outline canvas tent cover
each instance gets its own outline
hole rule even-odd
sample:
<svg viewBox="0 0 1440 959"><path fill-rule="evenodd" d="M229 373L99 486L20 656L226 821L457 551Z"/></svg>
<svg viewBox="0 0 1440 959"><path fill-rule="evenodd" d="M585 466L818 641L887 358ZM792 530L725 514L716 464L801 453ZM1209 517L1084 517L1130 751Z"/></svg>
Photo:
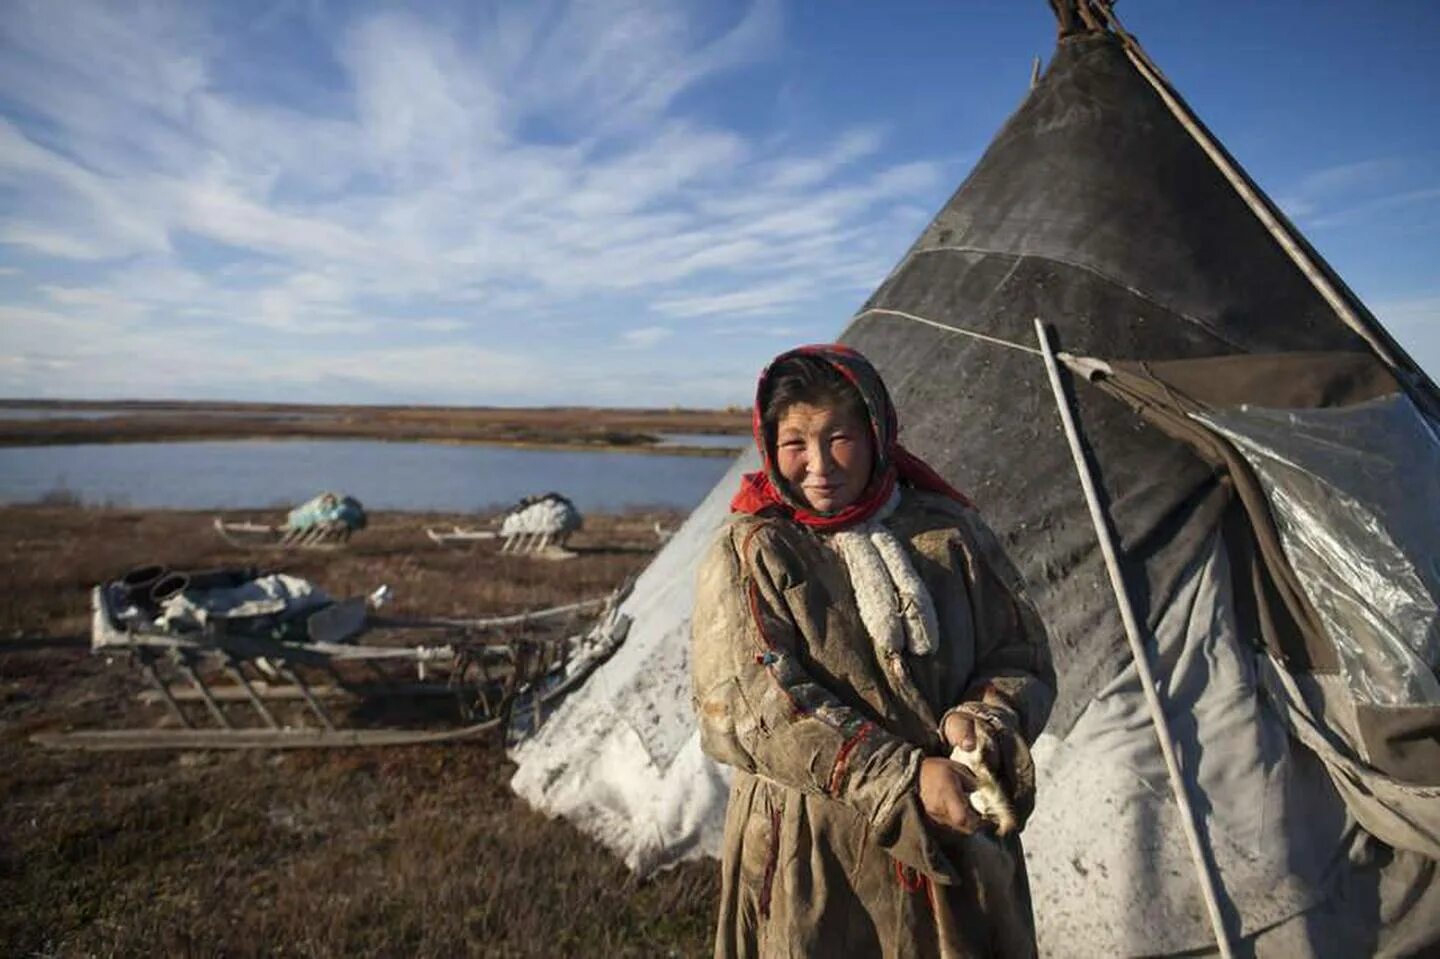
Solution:
<svg viewBox="0 0 1440 959"><path fill-rule="evenodd" d="M904 443L975 500L1023 572L1048 628L1062 688L1047 731L1036 747L1040 801L1025 837L1042 949L1049 954L1167 954L1214 947L1154 735L1033 337L1035 316L1050 323L1077 370L1072 397L1115 533L1191 794L1220 883L1227 929L1263 955L1362 955L1440 943L1440 890L1431 883L1440 832L1435 544L1439 541L1434 387L1398 352L1394 369L1376 360L1371 344L1394 345L1344 287L1365 327L1348 327L1238 194L1112 33L1093 31L1063 38L1047 71L966 180L841 336L878 366L899 408ZM627 642L517 755L516 790L541 809L572 817L642 872L718 847L725 796L725 774L700 754L690 710L687 650L693 571L721 522L741 471L759 466L751 452L726 476L643 575L623 610L634 619Z"/></svg>

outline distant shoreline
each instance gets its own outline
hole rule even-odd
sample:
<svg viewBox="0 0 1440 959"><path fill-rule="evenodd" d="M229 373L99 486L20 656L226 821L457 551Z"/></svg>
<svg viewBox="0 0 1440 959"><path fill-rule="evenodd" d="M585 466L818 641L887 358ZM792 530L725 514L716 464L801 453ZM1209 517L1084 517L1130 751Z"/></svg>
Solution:
<svg viewBox="0 0 1440 959"><path fill-rule="evenodd" d="M528 408L316 405L217 402L37 400L0 399L0 446L16 447L122 443L266 440L365 440L495 445L518 448L650 453L673 455L734 456L740 449L692 445L661 445L661 434L748 436L750 415L742 410L652 409L564 407ZM24 410L99 413L106 415L23 419L6 413Z"/></svg>

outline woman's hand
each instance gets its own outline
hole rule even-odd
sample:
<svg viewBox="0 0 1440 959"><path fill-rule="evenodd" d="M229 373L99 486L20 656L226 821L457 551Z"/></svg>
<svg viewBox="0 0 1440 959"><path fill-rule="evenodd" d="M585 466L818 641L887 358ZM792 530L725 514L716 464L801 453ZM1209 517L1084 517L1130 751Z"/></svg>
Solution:
<svg viewBox="0 0 1440 959"><path fill-rule="evenodd" d="M963 712L952 711L946 715L941 729L944 740L949 747L972 751L975 747L975 729L976 719L973 715Z"/></svg>
<svg viewBox="0 0 1440 959"><path fill-rule="evenodd" d="M1001 836L1021 829L1033 809L1035 788L1034 769L1028 746L1018 732L1018 718L1012 709L995 703L965 702L947 712L942 719L940 733L951 750L951 759L974 774L975 805L982 811L983 818L994 825Z"/></svg>
<svg viewBox="0 0 1440 959"><path fill-rule="evenodd" d="M981 827L983 821L969 801L969 793L974 787L974 779L970 772L958 764L944 758L930 757L922 760L918 780L919 795L924 812L933 822L966 835L973 833Z"/></svg>
<svg viewBox="0 0 1440 959"><path fill-rule="evenodd" d="M942 721L940 732L947 747L969 754L978 754L978 758L998 779L1009 779L1011 772L1011 759L1024 744L1016 732L1018 720L1010 709L985 703L964 703L946 713Z"/></svg>

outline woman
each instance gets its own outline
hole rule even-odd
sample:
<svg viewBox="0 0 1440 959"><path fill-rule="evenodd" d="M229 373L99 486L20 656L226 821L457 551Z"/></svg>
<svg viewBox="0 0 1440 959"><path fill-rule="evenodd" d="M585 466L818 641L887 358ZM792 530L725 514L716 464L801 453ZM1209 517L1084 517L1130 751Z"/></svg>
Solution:
<svg viewBox="0 0 1440 959"><path fill-rule="evenodd" d="M725 830L716 956L1031 956L1035 951L1032 913L1017 830L1034 801L1028 749L1048 715L1055 686L1043 629L993 535L965 499L896 442L896 415L880 377L864 357L843 346L812 346L783 353L760 375L753 427L765 470L747 475L732 505L733 516L701 568L695 609L692 657L696 710L705 752L735 769ZM981 784L993 784L1000 810L970 796ZM947 759L958 748L970 766Z"/></svg>

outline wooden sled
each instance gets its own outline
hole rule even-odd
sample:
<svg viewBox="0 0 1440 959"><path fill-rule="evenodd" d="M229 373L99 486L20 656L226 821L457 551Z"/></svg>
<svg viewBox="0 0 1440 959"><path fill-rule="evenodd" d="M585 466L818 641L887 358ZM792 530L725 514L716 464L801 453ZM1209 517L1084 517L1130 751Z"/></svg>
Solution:
<svg viewBox="0 0 1440 959"><path fill-rule="evenodd" d="M46 747L104 751L150 749L278 749L402 745L461 741L504 729L514 714L528 714L537 725L565 667L568 648L566 640L496 635L497 629L533 627L602 606L613 608L621 594L536 612L487 619L367 620L363 598L347 600L312 614L306 622L311 642L283 641L227 630L223 620L212 620L201 633L177 634L121 622L105 587L92 590L92 651L133 663L152 686L137 698L168 711L170 726L38 733L31 740ZM405 723L365 726L347 719L399 704ZM373 641L362 644L336 641L362 635Z"/></svg>
<svg viewBox="0 0 1440 959"><path fill-rule="evenodd" d="M346 545L353 530L344 523L323 523L300 529L247 522L227 521L215 516L213 523L214 528L224 540L232 545L244 548L297 549L336 549Z"/></svg>
<svg viewBox="0 0 1440 959"><path fill-rule="evenodd" d="M481 530L454 525L449 531L435 527L426 527L425 531L428 538L439 545L450 546L467 546L477 542L491 541L498 538L499 534L492 530Z"/></svg>
<svg viewBox="0 0 1440 959"><path fill-rule="evenodd" d="M560 560L573 558L579 554L565 546L569 534L527 533L504 536L497 531L455 526L448 530L428 526L425 531L428 538L437 544L450 547L467 547L479 542L501 540L500 552L546 559Z"/></svg>

